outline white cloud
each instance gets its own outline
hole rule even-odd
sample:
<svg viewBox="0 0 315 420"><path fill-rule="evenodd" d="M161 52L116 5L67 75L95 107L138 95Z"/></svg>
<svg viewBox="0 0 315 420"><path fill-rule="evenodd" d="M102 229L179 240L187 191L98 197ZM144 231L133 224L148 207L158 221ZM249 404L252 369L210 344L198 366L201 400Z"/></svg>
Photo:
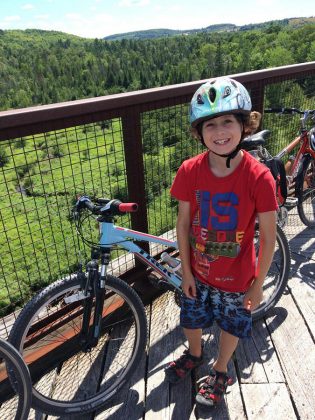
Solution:
<svg viewBox="0 0 315 420"><path fill-rule="evenodd" d="M92 19L88 16L81 15L77 13L66 14L64 18L54 22L52 21L47 22L46 29L52 29L73 34L78 35L82 37L93 38L103 38L107 32L107 28L115 28L117 25L112 16L108 14L101 13L96 15ZM110 31L111 34L115 31Z"/></svg>
<svg viewBox="0 0 315 420"><path fill-rule="evenodd" d="M121 7L134 7L134 6L138 7L142 7L146 6L150 4L150 0L122 0L117 4Z"/></svg>
<svg viewBox="0 0 315 420"><path fill-rule="evenodd" d="M76 20L74 21L80 20L84 20L80 14L76 13L68 13L70 14L66 14L66 18L68 18L70 20Z"/></svg>
<svg viewBox="0 0 315 420"><path fill-rule="evenodd" d="M26 4L22 6L22 9L25 10L31 10L35 8L33 4Z"/></svg>
<svg viewBox="0 0 315 420"><path fill-rule="evenodd" d="M11 16L7 16L4 18L4 22L13 22L20 21L21 19L21 17L17 15L13 15Z"/></svg>
<svg viewBox="0 0 315 420"><path fill-rule="evenodd" d="M41 15L36 15L35 18L37 20L48 20L49 16L48 14L43 14Z"/></svg>

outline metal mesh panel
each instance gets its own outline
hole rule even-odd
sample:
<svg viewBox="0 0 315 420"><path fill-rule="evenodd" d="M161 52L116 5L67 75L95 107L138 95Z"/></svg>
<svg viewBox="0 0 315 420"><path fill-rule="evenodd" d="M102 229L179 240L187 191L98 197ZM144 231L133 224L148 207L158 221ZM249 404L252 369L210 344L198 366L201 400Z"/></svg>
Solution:
<svg viewBox="0 0 315 420"><path fill-rule="evenodd" d="M0 225L0 251L1 255L0 294L1 314L6 314L18 304L22 304L35 290L75 270L78 254L78 246L74 226L70 219L70 210L75 201L77 195L84 195L103 197L121 197L127 194L125 163L120 120L110 120L43 134L1 142L0 190L1 194ZM95 239L98 232L94 223L90 227ZM121 219L120 224L129 226L128 216ZM82 249L83 258L87 259L86 250ZM85 228L86 234L90 234L89 229Z"/></svg>
<svg viewBox="0 0 315 420"><path fill-rule="evenodd" d="M264 102L265 108L283 108L281 107L296 108L302 110L314 109L315 105L314 100L315 92L314 77L303 77L305 78L284 81L266 86ZM269 114L265 113L263 120L263 128L271 130L271 135L267 142L267 149L273 155L277 154L299 135L301 127L300 120L300 115L296 114L292 115ZM289 212L289 216L286 231L287 236L295 235L295 228L297 223L301 223L298 215L297 208L293 207ZM299 146L299 144L296 149L290 152L290 155L283 156L283 161L286 162L290 156L294 156ZM310 129L312 121L309 120L307 125Z"/></svg>
<svg viewBox="0 0 315 420"><path fill-rule="evenodd" d="M188 113L187 103L182 105L173 106L144 113L142 117L142 135L144 158L146 193L146 201L148 210L149 232L158 235L160 235L174 228L176 223L177 209L177 201L172 199L169 191L174 177L178 168L184 160L197 154L201 149L200 145L190 136L187 117Z"/></svg>
<svg viewBox="0 0 315 420"><path fill-rule="evenodd" d="M265 108L288 107L293 107L301 110L314 109L315 105L314 101L315 89L313 77L306 77L306 78L288 81L284 81L266 86L265 91L265 98L264 102ZM271 154L276 154L298 136L300 127L299 115L287 115L265 114L263 120L263 128L271 131L270 139L268 140L267 147Z"/></svg>

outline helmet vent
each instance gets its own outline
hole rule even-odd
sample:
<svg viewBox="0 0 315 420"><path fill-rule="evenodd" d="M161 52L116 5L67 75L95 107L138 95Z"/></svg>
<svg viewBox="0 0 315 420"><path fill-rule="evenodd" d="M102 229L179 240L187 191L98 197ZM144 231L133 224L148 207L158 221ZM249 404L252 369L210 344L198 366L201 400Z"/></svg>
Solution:
<svg viewBox="0 0 315 420"><path fill-rule="evenodd" d="M205 104L204 103L203 99L202 98L201 94L198 94L197 97L197 103L201 105Z"/></svg>
<svg viewBox="0 0 315 420"><path fill-rule="evenodd" d="M223 97L224 98L230 95L231 93L231 88L228 86L226 86L224 90Z"/></svg>
<svg viewBox="0 0 315 420"><path fill-rule="evenodd" d="M209 91L209 98L211 103L215 103L214 102L216 98L216 92L215 88L211 87Z"/></svg>

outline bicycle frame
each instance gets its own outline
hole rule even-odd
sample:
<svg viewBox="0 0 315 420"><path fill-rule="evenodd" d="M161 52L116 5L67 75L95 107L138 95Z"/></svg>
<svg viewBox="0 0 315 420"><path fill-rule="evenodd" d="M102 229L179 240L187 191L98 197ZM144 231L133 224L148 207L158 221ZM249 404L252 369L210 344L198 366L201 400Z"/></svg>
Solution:
<svg viewBox="0 0 315 420"><path fill-rule="evenodd" d="M281 110L285 113L288 111L292 113L298 112L304 116L300 118L301 125L300 134L291 142L277 154L276 153L275 158L281 159L288 154L298 146L299 146L296 155L292 161L287 162L285 169L287 177L288 189L292 194L296 192L291 190L295 187L295 182L298 175L300 174L301 168L303 168L303 160L304 156L309 155L315 160L315 153L312 149L309 144L308 134L308 130L306 127L306 122L310 115L311 115L315 112L309 110L305 111L301 111L294 109L287 109L285 108Z"/></svg>
<svg viewBox="0 0 315 420"><path fill-rule="evenodd" d="M299 136L295 138L292 142L278 153L275 157L280 159L289 154L293 150L300 144L301 144L294 159L290 168L286 167L287 175L292 177L292 179L289 179L292 184L293 179L296 178L302 157L307 154L311 155L315 160L315 152L309 147L309 143L307 133L307 131L303 131Z"/></svg>
<svg viewBox="0 0 315 420"><path fill-rule="evenodd" d="M141 261L146 265L152 268L160 274L173 286L177 289L181 289L181 280L179 276L171 272L148 253L135 243L134 240L155 243L176 249L178 249L177 241L172 241L156 236L117 226L110 222L100 222L100 229L101 235L99 245L103 248L109 248L117 243L122 248L132 253ZM103 268L101 267L101 273Z"/></svg>

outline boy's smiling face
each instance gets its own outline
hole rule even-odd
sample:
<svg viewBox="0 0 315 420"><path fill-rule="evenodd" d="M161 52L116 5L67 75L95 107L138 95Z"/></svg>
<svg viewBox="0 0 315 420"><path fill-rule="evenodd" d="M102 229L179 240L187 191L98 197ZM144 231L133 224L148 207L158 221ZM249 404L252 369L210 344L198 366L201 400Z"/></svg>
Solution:
<svg viewBox="0 0 315 420"><path fill-rule="evenodd" d="M242 133L242 126L235 116L232 114L228 114L214 118L205 121L202 126L202 134L204 142L208 149L220 155L223 154L229 154L236 148L240 141Z"/></svg>

